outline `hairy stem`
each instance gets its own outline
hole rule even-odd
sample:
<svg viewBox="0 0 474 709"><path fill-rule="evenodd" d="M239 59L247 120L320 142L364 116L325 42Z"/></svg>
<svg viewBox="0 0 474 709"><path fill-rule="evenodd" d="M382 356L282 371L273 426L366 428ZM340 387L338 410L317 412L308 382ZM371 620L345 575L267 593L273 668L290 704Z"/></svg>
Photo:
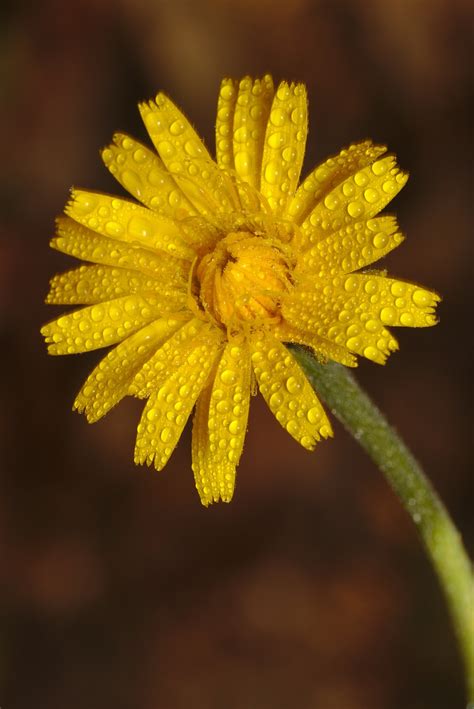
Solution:
<svg viewBox="0 0 474 709"><path fill-rule="evenodd" d="M375 405L357 383L349 369L335 363L320 364L308 350L298 346L289 346L302 367L315 390L331 409L334 414L367 452L381 470L415 524L439 579L446 599L465 666L468 701L474 701L474 581L471 565L460 536L446 509L416 460L398 435Z"/></svg>

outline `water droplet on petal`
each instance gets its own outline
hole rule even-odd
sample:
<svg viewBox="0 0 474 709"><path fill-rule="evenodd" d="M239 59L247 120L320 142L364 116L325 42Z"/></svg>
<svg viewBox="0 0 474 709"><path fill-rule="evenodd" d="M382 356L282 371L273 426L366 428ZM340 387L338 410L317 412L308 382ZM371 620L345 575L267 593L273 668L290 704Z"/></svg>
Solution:
<svg viewBox="0 0 474 709"><path fill-rule="evenodd" d="M412 295L412 299L415 305L419 307L425 307L430 305L432 299L431 294L427 291L423 289L416 289Z"/></svg>
<svg viewBox="0 0 474 709"><path fill-rule="evenodd" d="M163 443L167 443L170 439L172 434L171 428L166 427L164 428L163 428L160 434L160 438Z"/></svg>
<svg viewBox="0 0 474 709"><path fill-rule="evenodd" d="M285 123L286 117L286 112L280 108L276 108L271 111L270 116L270 121L273 125L277 127L281 127Z"/></svg>
<svg viewBox="0 0 474 709"><path fill-rule="evenodd" d="M347 211L350 216L354 218L356 218L360 216L363 212L363 206L360 202L356 201L351 201L347 206Z"/></svg>
<svg viewBox="0 0 474 709"><path fill-rule="evenodd" d="M220 377L223 383L227 385L231 385L235 383L237 379L236 373L231 370L225 370L225 369L221 372Z"/></svg>
<svg viewBox="0 0 474 709"><path fill-rule="evenodd" d="M390 325L396 321L397 315L395 309L391 307L386 307L381 310L380 315L381 322L385 324Z"/></svg>
<svg viewBox="0 0 474 709"><path fill-rule="evenodd" d="M302 387L301 383L293 376L291 376L287 379L286 383L286 387L289 393L293 394L297 394L301 391Z"/></svg>

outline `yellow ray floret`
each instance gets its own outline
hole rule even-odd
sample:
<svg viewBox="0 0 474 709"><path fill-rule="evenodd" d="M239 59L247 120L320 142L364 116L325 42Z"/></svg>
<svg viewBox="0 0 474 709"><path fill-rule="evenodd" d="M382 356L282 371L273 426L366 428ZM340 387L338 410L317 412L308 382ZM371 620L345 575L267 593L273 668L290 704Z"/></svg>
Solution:
<svg viewBox="0 0 474 709"><path fill-rule="evenodd" d="M235 480L235 471L242 452L246 431L250 400L251 373L248 343L237 344L231 340L224 349L211 383L198 402L193 429L192 457L196 486L202 501L205 505L218 500L230 501L233 495Z"/></svg>
<svg viewBox="0 0 474 709"><path fill-rule="evenodd" d="M288 216L301 225L308 215L332 190L362 169L372 164L375 160L386 152L387 148L383 146L373 145L371 141L364 141L352 145L344 149L336 156L329 158L313 170L299 186L291 200L288 210Z"/></svg>
<svg viewBox="0 0 474 709"><path fill-rule="evenodd" d="M69 217L58 217L57 222L57 235L49 242L52 248L85 261L106 265L133 269L152 276L170 285L182 285L186 283L189 269L189 262L158 251L152 251L134 244L118 241L111 237L105 237L79 224Z"/></svg>
<svg viewBox="0 0 474 709"><path fill-rule="evenodd" d="M193 252L183 240L179 229L176 223L169 219L128 201L101 194L77 190L72 190L71 199L65 210L70 217L79 223L105 236L121 241L142 246L146 248L165 252L173 256L191 260L194 256Z"/></svg>
<svg viewBox="0 0 474 709"><path fill-rule="evenodd" d="M404 239L398 228L396 218L389 216L385 216L358 222L345 226L330 234L302 253L295 268L295 274L301 275L308 274L322 278L334 276L340 273L350 273L356 270L364 268L377 261L399 245Z"/></svg>
<svg viewBox="0 0 474 709"><path fill-rule="evenodd" d="M153 210L172 219L183 218L196 213L193 207L182 192L158 155L128 135L116 133L113 138L113 143L102 151L102 159L111 173L123 186L128 192L143 204Z"/></svg>
<svg viewBox="0 0 474 709"><path fill-rule="evenodd" d="M176 285L166 286L159 280L142 271L98 265L83 266L53 277L50 284L50 290L46 299L46 303L57 304L92 304L135 293L142 293L153 294L163 310L178 309L184 305L186 298L183 288Z"/></svg>
<svg viewBox="0 0 474 709"><path fill-rule="evenodd" d="M219 350L220 336L214 331L197 343L182 365L177 367L169 377L157 388L151 394L144 409L137 431L135 454L135 463L153 464L157 470L161 470L167 462L179 439L185 424L213 366Z"/></svg>
<svg viewBox="0 0 474 709"><path fill-rule="evenodd" d="M312 450L320 439L332 436L332 429L323 408L300 367L287 349L271 335L268 334L252 342L252 364L259 388L273 414L286 431L305 448Z"/></svg>
<svg viewBox="0 0 474 709"><path fill-rule="evenodd" d="M282 82L278 88L273 100L265 133L261 172L261 192L276 213L284 213L288 204L296 189L303 162L307 133L307 106L306 87L301 84L289 84Z"/></svg>
<svg viewBox="0 0 474 709"><path fill-rule="evenodd" d="M97 421L129 393L129 389L134 377L144 364L163 343L172 336L177 329L182 326L182 319L170 317L156 320L125 339L116 347L111 350L99 363L89 376L78 394L74 403L74 409L85 413L89 422Z"/></svg>
<svg viewBox="0 0 474 709"><path fill-rule="evenodd" d="M260 177L266 127L274 94L272 78L267 75L260 80L247 77L238 82L227 79L222 82L218 102L216 125L216 142L217 162L221 167L234 169L242 181L258 189L260 188Z"/></svg>
<svg viewBox="0 0 474 709"><path fill-rule="evenodd" d="M41 332L45 337L48 344L48 352L54 355L73 354L104 347L120 341L159 316L163 309L163 303L160 298L153 296L146 297L138 294L132 294L90 306L62 316L56 320L43 326Z"/></svg>
<svg viewBox="0 0 474 709"><path fill-rule="evenodd" d="M127 394L145 400L136 440L135 461L164 468L195 405L191 463L202 504L231 500L246 433L251 395L259 390L279 423L302 446L312 451L317 442L332 435L331 423L309 381L286 345L291 343L309 347L321 363L332 361L354 368L359 355L381 364L398 348L391 326L425 327L435 324L439 295L418 285L387 277L384 270L366 270L404 241L395 217L379 214L408 180L386 149L368 140L354 144L317 166L298 186L307 136L307 99L304 85L282 82L275 88L269 75L260 79L224 80L219 91L216 125L216 161L211 156L185 115L163 93L139 107L155 151L123 133L114 134L113 142L101 152L106 166L135 201L74 188L50 246L85 263L52 278L47 303L83 307L61 315L41 329L51 354L69 354L110 347L80 389L73 406L92 422L102 417Z"/></svg>

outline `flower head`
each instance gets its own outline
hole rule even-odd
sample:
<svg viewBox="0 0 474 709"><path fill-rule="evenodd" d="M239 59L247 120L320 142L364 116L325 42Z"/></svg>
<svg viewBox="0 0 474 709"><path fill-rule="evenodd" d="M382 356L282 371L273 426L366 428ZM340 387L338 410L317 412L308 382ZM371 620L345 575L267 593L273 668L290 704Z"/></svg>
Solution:
<svg viewBox="0 0 474 709"><path fill-rule="evenodd" d="M386 326L426 326L434 324L437 295L417 285L394 279L368 267L401 243L403 238L393 216L377 216L408 180L386 148L367 141L354 144L317 167L299 184L307 133L307 103L305 86L283 82L274 90L272 78L223 80L218 100L215 162L180 110L163 93L139 108L156 152L121 133L101 154L108 169L137 201L73 189L51 247L90 263L52 278L47 303L86 306L57 318L42 328L51 354L71 354L115 345L90 374L73 405L95 422L127 395L147 399L137 431L135 462L164 468L194 407L192 462L197 488L203 503L231 499L246 431L250 397L258 388L280 424L305 448L312 450L318 440L333 435L329 419L300 367L284 343L298 343L311 348L318 358L356 366L356 354L382 364L398 344Z"/></svg>

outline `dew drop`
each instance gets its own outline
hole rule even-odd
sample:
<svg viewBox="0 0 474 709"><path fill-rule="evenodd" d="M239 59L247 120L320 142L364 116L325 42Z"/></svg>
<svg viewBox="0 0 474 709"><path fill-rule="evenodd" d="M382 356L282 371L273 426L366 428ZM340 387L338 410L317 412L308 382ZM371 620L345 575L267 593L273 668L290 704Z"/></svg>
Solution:
<svg viewBox="0 0 474 709"><path fill-rule="evenodd" d="M233 435L235 435L239 433L241 429L241 425L239 420L237 419L236 419L232 421L231 422L228 427L229 432Z"/></svg>
<svg viewBox="0 0 474 709"><path fill-rule="evenodd" d="M306 416L310 424L315 424L319 421L320 417L320 412L318 408L317 407L313 407L308 410Z"/></svg>
<svg viewBox="0 0 474 709"><path fill-rule="evenodd" d="M140 179L137 174L129 170L126 170L121 173L120 177L123 185L130 193L140 196L142 190L141 185Z"/></svg>
<svg viewBox="0 0 474 709"><path fill-rule="evenodd" d="M278 99L282 101L285 101L290 98L291 94L291 92L289 86L285 83L287 82L282 82L279 86L276 94Z"/></svg>
<svg viewBox="0 0 474 709"><path fill-rule="evenodd" d="M272 411L277 409L283 404L284 398L280 391L279 393L278 391L271 395L271 396L269 400L269 404Z"/></svg>
<svg viewBox="0 0 474 709"><path fill-rule="evenodd" d="M225 369L220 373L220 378L223 383L227 385L231 385L235 383L237 381L237 377L235 373L231 370L227 370Z"/></svg>
<svg viewBox="0 0 474 709"><path fill-rule="evenodd" d="M286 429L290 435L295 436L295 438L298 434L300 430L299 426L296 420L292 419L286 424Z"/></svg>
<svg viewBox="0 0 474 709"><path fill-rule="evenodd" d="M162 172L156 168L153 168L148 174L148 180L153 186L160 187L163 185L164 180Z"/></svg>
<svg viewBox="0 0 474 709"><path fill-rule="evenodd" d="M184 123L180 120L174 120L176 121L172 122L169 129L171 134L175 136L179 136L180 135L184 132L185 128Z"/></svg>
<svg viewBox="0 0 474 709"><path fill-rule="evenodd" d="M277 149L283 145L284 141L284 135L282 131L277 131L270 134L267 140L268 145L272 148Z"/></svg>
<svg viewBox="0 0 474 709"><path fill-rule="evenodd" d="M184 148L185 152L191 157L197 158L201 156L202 151L198 143L192 140L185 141Z"/></svg>
<svg viewBox="0 0 474 709"><path fill-rule="evenodd" d="M285 161L289 163L293 163L296 159L296 152L294 148L290 146L284 148L282 152L282 156ZM287 175L291 178L297 177L297 172L295 168L290 168ZM290 175L290 170L292 172Z"/></svg>
<svg viewBox="0 0 474 709"><path fill-rule="evenodd" d="M75 194L74 205L74 209L79 212L83 215L87 214L94 210L97 204L97 200L94 196L87 193Z"/></svg>
<svg viewBox="0 0 474 709"><path fill-rule="evenodd" d="M139 238L150 238L153 232L152 226L150 222L146 219L142 217L134 216L128 221L128 230L131 236Z"/></svg>
<svg viewBox="0 0 474 709"><path fill-rule="evenodd" d="M326 166L322 166L317 168L314 174L315 179L320 183L325 182L329 175L329 171ZM312 191L314 188L309 181L305 186L308 191Z"/></svg>
<svg viewBox="0 0 474 709"><path fill-rule="evenodd" d="M355 337L351 337L353 338L349 338L346 342L346 347L351 350L353 351L357 351L360 347L360 342L359 338Z"/></svg>
<svg viewBox="0 0 474 709"><path fill-rule="evenodd" d="M371 168L374 175L379 176L383 175L387 172L389 165L385 158L377 161L372 164Z"/></svg>
<svg viewBox="0 0 474 709"><path fill-rule="evenodd" d="M381 322L385 324L389 325L395 322L397 318L397 315L395 309L391 307L386 307L381 310L380 315Z"/></svg>
<svg viewBox="0 0 474 709"><path fill-rule="evenodd" d="M109 236L117 237L121 236L124 232L124 226L118 222L114 221L108 221L105 225L105 230Z"/></svg>
<svg viewBox="0 0 474 709"><path fill-rule="evenodd" d="M294 124L298 126L299 125L303 122L304 116L304 115L303 111L299 108L295 108L291 113L291 119Z"/></svg>
<svg viewBox="0 0 474 709"><path fill-rule="evenodd" d="M175 149L171 142L163 140L158 143L157 148L160 155L163 159L169 158L173 156L175 152Z"/></svg>
<svg viewBox="0 0 474 709"><path fill-rule="evenodd" d="M363 205L358 201L351 201L347 206L347 211L349 215L353 218L356 218L360 216L363 212Z"/></svg>
<svg viewBox="0 0 474 709"><path fill-rule="evenodd" d="M219 414L223 414L228 412L229 410L229 402L225 399L223 399L218 402L216 406L216 410Z"/></svg>
<svg viewBox="0 0 474 709"><path fill-rule="evenodd" d="M362 187L366 186L368 182L368 178L366 174L362 171L357 173L354 176L354 181L358 187Z"/></svg>
<svg viewBox="0 0 474 709"><path fill-rule="evenodd" d="M167 443L171 439L172 433L172 429L168 427L164 427L166 428L163 428L160 434L160 438L163 443Z"/></svg>
<svg viewBox="0 0 474 709"><path fill-rule="evenodd" d="M261 106L259 105L255 105L251 107L250 111L250 115L252 119L257 120L261 118L263 112Z"/></svg>
<svg viewBox="0 0 474 709"><path fill-rule="evenodd" d="M371 346L367 346L363 351L363 355L368 359L372 360L376 360L380 358L378 350L375 347Z"/></svg>
<svg viewBox="0 0 474 709"><path fill-rule="evenodd" d="M388 194L392 194L396 191L397 187L396 182L393 180L388 180L383 183L382 188L383 191Z"/></svg>
<svg viewBox="0 0 474 709"><path fill-rule="evenodd" d="M247 176L250 171L250 165L249 154L244 151L240 151L236 153L234 160L235 162L235 167L240 176Z"/></svg>
<svg viewBox="0 0 474 709"><path fill-rule="evenodd" d="M355 189L354 184L351 182L345 182L342 187L342 189L344 196L349 197L353 196Z"/></svg>
<svg viewBox="0 0 474 709"><path fill-rule="evenodd" d="M405 294L406 290L406 286L404 283L396 281L397 282L392 283L390 290L393 296L398 297L402 296Z"/></svg>
<svg viewBox="0 0 474 709"><path fill-rule="evenodd" d="M423 289L416 289L412 295L412 299L415 305L421 308L429 306L431 303L431 294L427 291Z"/></svg>
<svg viewBox="0 0 474 709"><path fill-rule="evenodd" d="M373 294L377 292L378 290L378 285L376 280L372 279L371 279L365 282L364 289L367 294Z"/></svg>
<svg viewBox="0 0 474 709"><path fill-rule="evenodd" d="M286 112L280 108L276 108L271 111L270 116L270 121L273 125L277 127L281 127L285 123L286 119Z"/></svg>
<svg viewBox="0 0 474 709"><path fill-rule="evenodd" d="M374 204L379 199L379 195L376 189L369 188L364 191L364 197L367 202L371 204Z"/></svg>
<svg viewBox="0 0 474 709"><path fill-rule="evenodd" d="M275 162L269 162L265 168L264 176L266 181L270 184L275 184L279 181L280 173L279 164Z"/></svg>
<svg viewBox="0 0 474 709"><path fill-rule="evenodd" d="M235 90L233 85L231 84L225 84L221 89L220 94L223 99L228 101L229 100L234 96Z"/></svg>
<svg viewBox="0 0 474 709"><path fill-rule="evenodd" d="M140 164L144 163L147 159L147 154L143 148L138 148L133 152L133 157L134 161Z"/></svg>
<svg viewBox="0 0 474 709"><path fill-rule="evenodd" d="M169 193L168 197L168 201L169 205L173 208L177 208L180 205L181 199L180 193L176 190L173 190Z"/></svg>
<svg viewBox="0 0 474 709"><path fill-rule="evenodd" d="M289 393L294 394L296 394L300 392L302 388L302 386L300 382L294 376L290 376L287 380L286 383L286 387Z"/></svg>
<svg viewBox="0 0 474 709"><path fill-rule="evenodd" d="M407 326L408 327L413 326L414 322L414 318L412 314L408 312L405 312L400 315L400 321L403 326Z"/></svg>
<svg viewBox="0 0 474 709"><path fill-rule="evenodd" d="M331 192L326 196L324 200L324 204L328 210L334 210L338 208L340 203L338 196L333 192Z"/></svg>
<svg viewBox="0 0 474 709"><path fill-rule="evenodd" d="M356 291L358 287L358 280L357 278L353 276L349 276L344 282L344 288L347 292L352 293Z"/></svg>
<svg viewBox="0 0 474 709"><path fill-rule="evenodd" d="M91 318L94 322L98 322L102 320L104 316L104 311L103 307L97 305L97 306L92 307L90 314Z"/></svg>
<svg viewBox="0 0 474 709"><path fill-rule="evenodd" d="M388 242L388 237L385 233L381 232L380 232L373 237L373 244L375 248L380 249L385 248Z"/></svg>
<svg viewBox="0 0 474 709"><path fill-rule="evenodd" d="M370 319L366 321L364 326L367 331L373 333L377 332L378 331L380 326L378 321L374 319Z"/></svg>

